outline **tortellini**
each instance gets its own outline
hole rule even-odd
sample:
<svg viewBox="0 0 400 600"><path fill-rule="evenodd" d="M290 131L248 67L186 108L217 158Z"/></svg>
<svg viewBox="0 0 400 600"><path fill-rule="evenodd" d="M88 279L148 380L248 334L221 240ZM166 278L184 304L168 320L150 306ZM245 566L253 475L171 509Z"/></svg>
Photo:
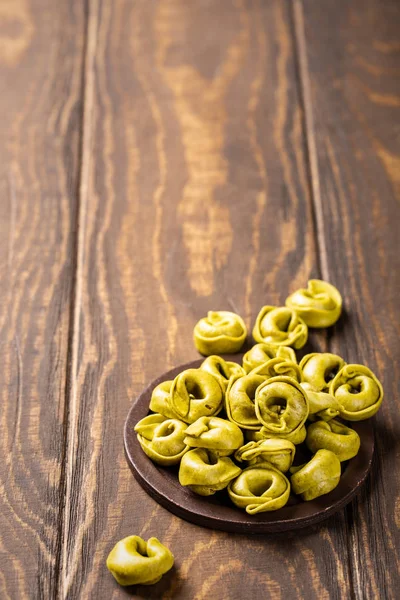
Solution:
<svg viewBox="0 0 400 600"><path fill-rule="evenodd" d="M342 298L339 292L333 285L321 280L315 279L308 281L308 285L307 289L299 289L289 296L286 300L286 306L296 311L298 315L302 318L308 327L317 328L325 328L331 326L339 319L342 308Z"/></svg>
<svg viewBox="0 0 400 600"><path fill-rule="evenodd" d="M309 414L309 405L307 396L305 392L295 380L289 377L279 376L267 380L257 388L255 399L255 411L266 432L285 437L289 434L293 434L303 426Z"/></svg>
<svg viewBox="0 0 400 600"><path fill-rule="evenodd" d="M262 441L268 439L284 439L289 441L295 445L301 444L305 441L306 437L306 429L305 425L300 426L302 427L296 429L291 433L287 433L283 434L270 432L267 428L263 427L256 431L246 431L245 434L246 439L250 441Z"/></svg>
<svg viewBox="0 0 400 600"><path fill-rule="evenodd" d="M226 311L209 311L207 317L202 318L195 326L193 335L196 348L200 353L206 356L217 354L228 354L238 352L242 347L247 335L247 328L242 318L238 315L232 312Z"/></svg>
<svg viewBox="0 0 400 600"><path fill-rule="evenodd" d="M149 407L153 412L161 414L168 418L180 418L170 407L169 400L171 388L173 381L167 380L157 385L153 390L151 398Z"/></svg>
<svg viewBox="0 0 400 600"><path fill-rule="evenodd" d="M249 351L244 354L242 363L244 369L247 373L274 358L281 358L292 362L297 363L295 351L291 347L285 346L277 346L273 344L263 343L258 343L252 347Z"/></svg>
<svg viewBox="0 0 400 600"><path fill-rule="evenodd" d="M235 375L244 375L245 371L243 367L235 362L225 361L222 357L215 355L211 355L204 360L200 367L200 369L207 371L216 378L225 393L231 376Z"/></svg>
<svg viewBox="0 0 400 600"><path fill-rule="evenodd" d="M376 414L382 402L384 396L382 385L370 369L362 365L352 364L348 364L341 369L331 383L329 389L330 393L334 396L341 406L340 416L350 421L357 421L364 420L371 417Z"/></svg>
<svg viewBox="0 0 400 600"><path fill-rule="evenodd" d="M284 376L291 377L300 383L303 381L303 374L298 364L289 360L277 357L262 364L253 369L250 373L257 374L269 379L278 376Z"/></svg>
<svg viewBox="0 0 400 600"><path fill-rule="evenodd" d="M321 449L326 449L332 451L338 458L342 462L350 459L357 455L360 447L360 438L357 432L334 419L328 422L320 421L310 424L307 431L306 444L310 451L314 453Z"/></svg>
<svg viewBox="0 0 400 600"><path fill-rule="evenodd" d="M300 368L302 369L304 381L312 385L315 391L320 392L320 391L327 392L331 382L338 372L346 363L340 356L330 353L313 353L305 355L300 363Z"/></svg>
<svg viewBox="0 0 400 600"><path fill-rule="evenodd" d="M334 418L340 414L341 408L340 404L332 395L325 392L319 392L315 391L312 385L306 382L301 384L301 387L306 391L309 402L309 420L321 419L325 421L328 421Z"/></svg>
<svg viewBox="0 0 400 600"><path fill-rule="evenodd" d="M144 585L150 585L158 582L165 573L171 569L174 563L174 557L170 550L154 537L152 537L146 542L139 536L132 535L120 540L111 551L107 559L107 567L119 584L123 586L127 586L139 584Z"/></svg>
<svg viewBox="0 0 400 600"><path fill-rule="evenodd" d="M240 462L245 461L252 465L262 462L268 462L282 472L288 471L292 464L295 454L295 445L286 439L272 438L256 442L250 442L238 449L235 454L235 458Z"/></svg>
<svg viewBox="0 0 400 600"><path fill-rule="evenodd" d="M228 457L222 457L211 450L203 448L199 448L188 451L182 458L179 470L179 481L182 486L187 486L194 492L200 495L205 496L213 495L218 491L224 489L228 485L230 481L238 476L242 470Z"/></svg>
<svg viewBox="0 0 400 600"><path fill-rule="evenodd" d="M245 443L243 434L240 428L232 422L216 417L201 417L186 429L185 434L184 443L188 446L193 447L210 449L220 456L228 456Z"/></svg>
<svg viewBox="0 0 400 600"><path fill-rule="evenodd" d="M320 280L309 280L307 289L301 289L288 296L285 307L265 306L259 312L253 330L253 337L257 343L243 355L242 364L232 358L228 360L219 355L238 352L244 343L247 335L245 323L237 314L226 311L211 311L194 327L194 339L197 350L206 357L198 368L187 369L171 380L165 381L156 386L151 395L150 410L156 413L142 419L135 427L142 450L155 462L162 466L179 465L179 483L197 494L209 496L226 489L233 504L252 514L280 509L286 504L291 491L307 502L330 492L338 485L341 474L341 462L352 459L359 452L361 441L358 433L339 420L357 421L369 418L377 412L383 400L383 387L371 370L361 365L347 364L341 356L328 352L306 354L298 364L295 350L302 348L308 340L308 327L320 328L334 325L342 311L342 299L336 287ZM314 453L309 462L300 466L292 466L297 450L297 457ZM291 472L290 482L283 473Z"/></svg>
<svg viewBox="0 0 400 600"><path fill-rule="evenodd" d="M264 343L268 343L280 346L290 346L296 349L302 348L306 343L308 336L308 327L297 313L290 308L284 307L264 306L258 315L253 330L253 336L256 342Z"/></svg>
<svg viewBox="0 0 400 600"><path fill-rule="evenodd" d="M228 419L243 429L257 430L261 428L261 424L256 414L254 401L257 388L265 381L264 377L254 374L249 374L245 376L233 376L229 383L225 398L225 407Z"/></svg>
<svg viewBox="0 0 400 600"><path fill-rule="evenodd" d="M290 491L290 483L283 473L269 463L265 462L248 467L242 471L240 475L229 484L228 489L229 496L235 505L246 510L249 515L270 511L277 510L285 505L289 499Z"/></svg>
<svg viewBox="0 0 400 600"><path fill-rule="evenodd" d="M221 410L223 401L223 390L217 380L209 372L199 369L187 369L181 373L172 381L165 381L156 386L152 393L150 404L150 410L161 414L169 418L175 418L183 421L187 423L192 423L202 416L211 416L216 414Z"/></svg>
<svg viewBox="0 0 400 600"><path fill-rule="evenodd" d="M168 403L172 411L182 420L188 423L192 423L202 416L210 416L215 415L222 409L223 395L222 388L216 379L212 375L205 371L200 369L187 369L178 375L173 381L168 399Z"/></svg>
<svg viewBox="0 0 400 600"><path fill-rule="evenodd" d="M177 419L168 419L160 414L151 414L139 421L135 427L138 440L144 452L155 462L163 466L168 466L178 464L185 452L189 450L188 446L184 441L187 424Z"/></svg>
<svg viewBox="0 0 400 600"><path fill-rule="evenodd" d="M341 468L339 458L332 451L324 449L319 449L311 460L307 463L298 467L292 467L290 470L292 474L291 479L291 485L294 493L301 495L303 501L310 501L333 490L339 483L341 472Z"/></svg>

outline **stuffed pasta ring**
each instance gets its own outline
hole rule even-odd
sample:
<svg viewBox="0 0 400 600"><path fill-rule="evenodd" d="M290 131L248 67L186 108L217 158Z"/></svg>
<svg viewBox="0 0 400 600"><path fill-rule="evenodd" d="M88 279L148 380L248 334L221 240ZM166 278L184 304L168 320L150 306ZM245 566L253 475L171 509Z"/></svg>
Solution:
<svg viewBox="0 0 400 600"><path fill-rule="evenodd" d="M266 461L247 468L243 470L241 474L229 484L228 489L229 496L234 504L240 508L244 508L249 515L270 511L277 510L285 505L289 499L290 491L290 483L283 473Z"/></svg>
<svg viewBox="0 0 400 600"><path fill-rule="evenodd" d="M154 462L163 466L171 466L179 463L182 457L189 449L184 440L187 424L177 419L168 419L160 414L151 414L139 421L135 427L137 437L142 449L149 458Z"/></svg>
<svg viewBox="0 0 400 600"><path fill-rule="evenodd" d="M267 380L257 388L255 399L255 412L265 431L273 434L277 434L282 437L293 434L302 428L309 414L309 403L306 393L301 387L298 382L289 377L279 376Z"/></svg>
<svg viewBox="0 0 400 600"><path fill-rule="evenodd" d="M341 369L331 383L329 390L341 406L340 416L350 421L355 421L364 420L371 417L376 414L383 400L384 395L382 385L371 370L362 365L352 364L348 364Z"/></svg>
<svg viewBox="0 0 400 600"><path fill-rule="evenodd" d="M309 327L318 328L323 328L331 326L339 319L342 308L342 298L336 287L322 280L313 279L308 281L308 285L307 289L299 289L289 296L286 300L286 306L295 310Z"/></svg>

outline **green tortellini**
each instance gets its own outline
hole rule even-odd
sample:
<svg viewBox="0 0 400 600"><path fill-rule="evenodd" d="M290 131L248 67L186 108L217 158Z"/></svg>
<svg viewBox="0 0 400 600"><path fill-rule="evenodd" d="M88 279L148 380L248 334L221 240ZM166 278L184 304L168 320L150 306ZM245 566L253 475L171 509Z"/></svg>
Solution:
<svg viewBox="0 0 400 600"><path fill-rule="evenodd" d="M153 461L163 466L168 466L178 464L185 452L189 450L188 446L184 441L187 424L177 419L168 419L160 414L151 414L139 421L135 427L138 440L143 450Z"/></svg>
<svg viewBox="0 0 400 600"><path fill-rule="evenodd" d="M246 431L245 436L247 440L252 441L262 441L268 439L284 439L291 442L295 445L302 444L306 438L306 428L304 424L299 428L295 429L293 433L275 434L270 432L264 427L256 431Z"/></svg>
<svg viewBox="0 0 400 600"><path fill-rule="evenodd" d="M161 414L168 418L179 418L179 416L174 412L170 406L169 401L170 393L173 382L168 380L161 383L154 388L151 398L149 407L151 411Z"/></svg>
<svg viewBox="0 0 400 600"><path fill-rule="evenodd" d="M321 449L326 449L332 451L338 458L342 462L350 459L357 455L360 447L360 438L357 432L334 419L328 422L318 421L310 425L307 431L306 444L310 451L314 453Z"/></svg>
<svg viewBox="0 0 400 600"><path fill-rule="evenodd" d="M246 326L242 318L238 315L232 312L226 311L209 311L207 317L202 318L196 325L194 329L194 342L197 350L202 354L206 356L217 354L227 354L239 352L246 338L247 334Z"/></svg>
<svg viewBox="0 0 400 600"><path fill-rule="evenodd" d="M300 363L300 367L303 372L304 381L312 385L315 391L322 391L327 392L330 384L332 380L338 372L346 363L340 356L329 353L313 353L305 356Z"/></svg>
<svg viewBox="0 0 400 600"><path fill-rule="evenodd" d="M151 537L146 543L141 537L133 535L120 540L113 548L108 556L106 564L109 570L120 585L127 586L139 584L144 585L150 585L158 582L165 573L171 569L174 563L174 557L168 548L161 543L155 537Z"/></svg>
<svg viewBox="0 0 400 600"><path fill-rule="evenodd" d="M306 391L309 402L309 420L321 419L325 421L329 421L339 415L341 410L341 407L338 401L332 395L325 392L316 392L311 384L305 382L300 385Z"/></svg>
<svg viewBox="0 0 400 600"><path fill-rule="evenodd" d="M252 347L249 351L244 354L243 359L243 368L248 373L257 367L275 358L281 358L292 362L297 363L296 355L294 350L287 346L277 346L273 344L259 343Z"/></svg>
<svg viewBox="0 0 400 600"><path fill-rule="evenodd" d="M285 376L293 378L300 383L303 381L303 374L298 364L294 362L281 358L277 357L262 364L253 369L250 373L260 375L268 379L279 376Z"/></svg>
<svg viewBox="0 0 400 600"><path fill-rule="evenodd" d="M185 434L184 443L188 446L193 447L210 449L220 456L227 456L231 454L244 443L243 433L239 427L230 421L216 417L201 417L186 429Z"/></svg>
<svg viewBox="0 0 400 600"><path fill-rule="evenodd" d="M301 496L304 501L312 500L333 490L339 483L341 472L341 468L339 459L332 451L320 448L308 463L297 467L292 467L290 470L292 474L291 479L292 490Z"/></svg>
<svg viewBox="0 0 400 600"><path fill-rule="evenodd" d="M266 431L273 434L277 434L282 437L293 434L303 426L309 414L309 405L307 396L305 392L295 380L289 377L279 376L267 380L257 388L255 399L255 410L257 417Z"/></svg>
<svg viewBox="0 0 400 600"><path fill-rule="evenodd" d="M204 360L200 367L200 369L207 371L217 379L225 394L231 375L245 375L245 372L242 366L232 361L225 361L222 357L215 355L211 355Z"/></svg>
<svg viewBox="0 0 400 600"><path fill-rule="evenodd" d="M272 439L263 440L258 442L250 442L240 448L235 452L235 458L240 462L245 461L252 465L262 462L268 462L282 472L288 471L292 464L295 454L295 447L293 443L285 439L272 438Z"/></svg>
<svg viewBox="0 0 400 600"><path fill-rule="evenodd" d="M341 474L341 462L352 459L359 452L360 438L357 432L341 422L367 419L376 413L384 399L382 385L367 367L346 363L340 356L328 352L307 354L298 364L295 351L306 345L309 327L319 328L332 326L341 315L342 299L338 290L331 284L315 279L308 281L308 289L299 289L289 296L284 307L266 305L260 310L253 328L253 338L257 343L243 355L242 366L219 355L239 352L247 337L246 325L239 315L226 311L211 311L195 325L193 335L196 349L205 356L199 369L186 369L172 381L165 381L156 386L151 394L150 410L156 413L141 420L135 427L142 449L153 461L161 465L179 465L179 482L197 494L207 497L226 488L232 502L250 514L281 509L287 502L291 491L307 502L328 493L338 485ZM314 455L305 465L293 466L297 446L305 442L304 447L297 448L297 457L307 448ZM146 542L144 546L138 546L138 556L146 559ZM145 578L145 584L159 579L157 572L154 578ZM125 566L120 570L123 581ZM285 474L291 472L289 482Z"/></svg>
<svg viewBox="0 0 400 600"><path fill-rule="evenodd" d="M351 421L355 421L364 420L371 417L376 414L382 402L384 396L382 385L370 369L362 365L352 364L348 364L341 369L331 383L329 389L330 393L334 396L341 406L340 416L345 419Z"/></svg>
<svg viewBox="0 0 400 600"><path fill-rule="evenodd" d="M179 374L173 381L166 381L161 383L153 389L149 409L168 418L173 418L181 420L187 423L192 423L202 416L211 416L216 414L222 409L223 399L223 391L217 380L209 372L199 369L188 369Z"/></svg>
<svg viewBox="0 0 400 600"><path fill-rule="evenodd" d="M240 474L241 469L235 465L229 457L222 457L213 451L203 448L198 448L189 451L182 458L179 471L179 481L182 486L187 486L194 492L203 496L209 496L226 487L232 479L236 478Z"/></svg>
<svg viewBox="0 0 400 600"><path fill-rule="evenodd" d="M295 310L304 321L308 327L317 328L323 328L331 326L339 319L342 308L342 298L339 292L333 285L321 280L314 279L308 281L308 285L307 289L300 289L296 291L286 299L286 306Z"/></svg>
<svg viewBox="0 0 400 600"><path fill-rule="evenodd" d="M264 512L277 510L285 505L289 499L290 491L290 483L283 473L267 462L250 466L243 470L239 476L229 484L228 489L229 496L234 504L240 508L245 509L248 514L255 514Z"/></svg>
<svg viewBox="0 0 400 600"><path fill-rule="evenodd" d="M205 371L200 369L188 369L179 374L174 380L169 394L168 403L171 409L179 418L187 423L192 423L202 416L212 416L217 414L221 410L223 401L223 394L221 386L218 382L212 375Z"/></svg>
<svg viewBox="0 0 400 600"><path fill-rule="evenodd" d="M290 308L284 307L264 306L258 315L253 330L253 336L256 342L263 343L268 343L280 346L290 346L296 349L302 348L306 343L308 336L308 327L297 313Z"/></svg>
<svg viewBox="0 0 400 600"><path fill-rule="evenodd" d="M265 381L265 378L258 375L249 374L245 376L233 376L230 380L225 397L225 408L229 420L243 429L259 430L262 425L256 415L254 401L257 388Z"/></svg>

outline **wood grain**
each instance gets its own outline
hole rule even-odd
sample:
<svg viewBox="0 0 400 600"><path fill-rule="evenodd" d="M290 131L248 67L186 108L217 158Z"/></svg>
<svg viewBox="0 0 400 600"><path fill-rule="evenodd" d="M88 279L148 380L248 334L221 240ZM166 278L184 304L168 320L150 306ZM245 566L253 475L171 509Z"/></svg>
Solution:
<svg viewBox="0 0 400 600"><path fill-rule="evenodd" d="M400 476L393 466L399 457L399 298L400 86L399 4L394 0L338 1L293 0L192 0L84 0L3 0L0 5L0 335L2 414L0 482L0 598L125 598L255 600L396 598L399 579ZM174 517L147 495L133 479L123 453L123 425L133 398L156 376L175 365L197 358L191 339L193 324L211 308L235 310L251 325L261 305L282 303L288 294L314 276L328 279L343 292L346 312L334 329L313 334L305 351L328 349L370 366L383 381L387 398L375 422L377 452L372 474L362 495L347 509L315 529L271 536L247 536L206 530ZM132 533L157 536L175 552L176 566L156 586L122 590L105 568L105 558L117 540Z"/></svg>
<svg viewBox="0 0 400 600"><path fill-rule="evenodd" d="M169 367L197 357L190 336L195 323L210 307L232 309L243 315L250 326L262 304L283 302L291 286L300 286L311 276L320 275L304 125L290 4L279 2L157 1L145 2L90 2L85 102L83 169L85 183L81 195L76 317L73 335L73 382L71 386L67 462L67 516L65 522L60 590L65 598L109 597L190 598L242 598L244 592L252 598L341 598L350 594L345 515L341 513L321 528L294 535L251 538L202 529L173 517L146 495L131 476L123 454L122 430L132 398L150 381ZM119 588L105 568L105 558L117 540L134 532L145 537L156 535L170 546L176 557L176 568L155 587L125 591ZM325 347L325 336L314 336L310 347Z"/></svg>
<svg viewBox="0 0 400 600"><path fill-rule="evenodd" d="M377 457L369 484L348 515L350 563L355 598L397 597L400 580L398 549L400 542L399 528L400 482L399 471L392 468L400 454L400 432L398 418L400 405L399 368L400 362L398 297L400 292L400 257L398 237L400 218L400 190L399 181L400 151L399 134L400 112L400 46L398 42L400 7L397 2L326 2L323 7L311 1L295 4L296 23L303 63L309 67L308 77L303 77L304 93L309 102L308 137L315 148L319 187L314 197L323 225L323 253L326 257L326 277L334 278L344 297L346 315L332 331L328 346L349 361L365 363L378 374L385 388L386 400L375 420Z"/></svg>
<svg viewBox="0 0 400 600"><path fill-rule="evenodd" d="M74 229L77 205L76 189L79 171L81 84L85 17L80 2L40 0L5 0L0 5L0 63L1 83L0 106L0 374L1 405L0 472L0 596L5 599L51 598L56 596L60 541L59 524L62 518L63 464L65 438L64 419L68 346L74 274Z"/></svg>

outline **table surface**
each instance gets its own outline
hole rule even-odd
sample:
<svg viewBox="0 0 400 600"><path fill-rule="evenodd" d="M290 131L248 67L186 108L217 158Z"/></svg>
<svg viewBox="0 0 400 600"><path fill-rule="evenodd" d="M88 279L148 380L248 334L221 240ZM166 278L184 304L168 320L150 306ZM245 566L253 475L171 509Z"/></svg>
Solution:
<svg viewBox="0 0 400 600"><path fill-rule="evenodd" d="M122 598L252 600L276 599L299 600L396 598L399 584L400 473L399 377L400 215L400 4L395 0L218 0L56 0L4 0L0 5L0 360L1 422L0 507L0 597L6 599L113 599ZM312 277L323 278L338 286L344 297L345 313L333 329L312 333L307 350L330 350L372 368L383 382L387 399L374 420L376 451L372 472L361 494L344 510L313 529L281 535L248 537L203 529L171 515L148 496L133 479L123 454L122 430L131 402L146 384L168 368L198 357L191 340L193 324L210 309L236 310L250 326L262 304L282 304L288 294ZM153 587L120 588L105 567L105 558L117 540L132 533L160 538L175 553L176 567Z"/></svg>

